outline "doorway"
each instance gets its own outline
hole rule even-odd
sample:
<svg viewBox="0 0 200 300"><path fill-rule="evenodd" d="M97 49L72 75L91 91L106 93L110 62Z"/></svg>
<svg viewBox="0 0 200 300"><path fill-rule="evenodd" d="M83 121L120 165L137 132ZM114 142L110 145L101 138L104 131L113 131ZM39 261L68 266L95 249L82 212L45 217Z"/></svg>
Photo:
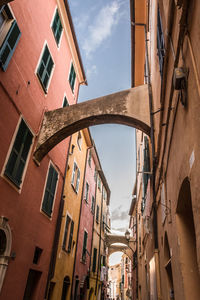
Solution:
<svg viewBox="0 0 200 300"><path fill-rule="evenodd" d="M183 182L181 186L179 194L176 214L176 218L178 238L180 246L180 263L183 280L185 299L199 300L200 290L200 278L199 274L197 261L196 242L196 237L194 223L192 205L191 191L189 179L187 177Z"/></svg>

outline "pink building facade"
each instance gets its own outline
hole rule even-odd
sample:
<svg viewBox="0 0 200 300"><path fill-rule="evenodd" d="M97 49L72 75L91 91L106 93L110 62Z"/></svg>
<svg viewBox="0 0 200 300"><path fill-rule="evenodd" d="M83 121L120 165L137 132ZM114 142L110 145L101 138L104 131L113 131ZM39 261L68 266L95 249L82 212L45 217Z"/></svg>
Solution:
<svg viewBox="0 0 200 300"><path fill-rule="evenodd" d="M30 1L21 0L12 2L8 5L0 7L0 15L1 19L0 28L0 97L1 101L0 118L1 135L0 140L0 168L1 172L0 183L1 200L0 205L0 241L1 245L0 254L0 298L9 300L18 299L33 299L45 299L45 294L55 230L58 217L59 206L62 199L62 192L68 148L70 138L66 139L49 152L39 165L34 162L33 155L44 112L76 103L79 89L80 82L86 83L83 69L67 1L58 1L54 0L48 1Z"/></svg>
<svg viewBox="0 0 200 300"><path fill-rule="evenodd" d="M85 170L85 176L83 185L82 200L80 215L80 220L78 236L77 243L77 249L75 263L73 283L73 299L86 299L87 295L87 290L89 287L89 272L91 260L92 252L93 221L94 220L95 206L96 180L96 174L95 161L92 154L94 150L88 149L87 156L87 160Z"/></svg>

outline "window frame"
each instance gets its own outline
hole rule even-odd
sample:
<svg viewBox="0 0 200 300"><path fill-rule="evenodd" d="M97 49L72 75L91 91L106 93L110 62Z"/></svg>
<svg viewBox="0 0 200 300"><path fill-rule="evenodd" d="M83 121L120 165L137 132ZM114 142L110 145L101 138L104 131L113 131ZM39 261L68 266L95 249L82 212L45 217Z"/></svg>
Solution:
<svg viewBox="0 0 200 300"><path fill-rule="evenodd" d="M22 116L20 116L20 117L15 128L15 130L9 146L6 157L4 165L2 170L1 175L6 181L20 193L22 188L29 162L32 151L32 149L34 142L35 135L30 127ZM19 185L14 182L9 176L5 174L6 168L11 155L11 153L13 149L19 129L22 119L23 121L29 130L32 136L32 141L29 148L28 154L26 158L25 164L23 170L21 178L21 181Z"/></svg>
<svg viewBox="0 0 200 300"><path fill-rule="evenodd" d="M73 189L77 194L79 190L80 180L80 170L75 160L74 161L71 180L71 185Z"/></svg>
<svg viewBox="0 0 200 300"><path fill-rule="evenodd" d="M97 248L94 247L93 250L93 257L92 268L92 272L95 273L96 272L97 264L98 253Z"/></svg>
<svg viewBox="0 0 200 300"><path fill-rule="evenodd" d="M63 27L60 15L58 8L59 7L56 7L54 12L51 24L51 29L54 36L54 38L56 42L57 47L59 48L60 47L63 31ZM58 14L59 20L62 28L61 31L60 36L58 42L53 28L53 27L56 16L56 14ZM58 24L56 24L56 27L58 27ZM56 28L57 30L59 29L57 28Z"/></svg>
<svg viewBox="0 0 200 300"><path fill-rule="evenodd" d="M90 187L88 182L86 180L85 189L85 193L84 198L87 203L89 202L89 187Z"/></svg>
<svg viewBox="0 0 200 300"><path fill-rule="evenodd" d="M68 253L70 253L72 249L73 240L74 228L74 222L70 215L68 214L67 214L65 223L65 227L64 232L62 244L62 250L63 250ZM69 219L69 223L68 221Z"/></svg>
<svg viewBox="0 0 200 300"><path fill-rule="evenodd" d="M81 261L82 263L86 263L86 261L87 255L86 257L87 253L87 246L88 238L88 234L87 230L84 229L83 244L82 250ZM85 235L86 237L86 243L85 240ZM84 248L84 244L86 244L85 246Z"/></svg>
<svg viewBox="0 0 200 300"><path fill-rule="evenodd" d="M99 224L99 216L100 208L98 204L97 203L96 210L96 216L95 220L96 218L96 223Z"/></svg>
<svg viewBox="0 0 200 300"><path fill-rule="evenodd" d="M77 77L74 65L72 61L71 61L69 70L68 81L72 92L74 95L76 81ZM72 69L73 67L74 74L72 75L71 76ZM70 81L70 77L73 76L74 76L75 73L75 77L74 79L73 77Z"/></svg>
<svg viewBox="0 0 200 300"><path fill-rule="evenodd" d="M68 100L66 96L67 95L64 95L62 104L62 108L67 107L71 106L70 105ZM64 105L65 101L67 103L68 104Z"/></svg>
<svg viewBox="0 0 200 300"><path fill-rule="evenodd" d="M47 95L50 85L53 75L55 68L55 62L52 55L49 47L47 41L45 41L40 54L37 65L35 70L35 74L45 95ZM47 84L46 89L44 86L38 74L39 70L45 50L46 46L48 49L53 62L53 64L49 78Z"/></svg>
<svg viewBox="0 0 200 300"><path fill-rule="evenodd" d="M1 67L4 72L6 71L11 60L13 56L18 43L21 36L21 32L16 19L12 11L12 10L8 4L6 4L1 7L0 8L0 12L4 17L4 21L0 29L0 37L2 42L0 45L0 59ZM3 53L6 53L6 48L9 49L9 52L6 58L4 64L1 59ZM14 31L14 30L18 29L18 33L17 37L15 34L15 40L13 44L13 35L9 44L9 40Z"/></svg>

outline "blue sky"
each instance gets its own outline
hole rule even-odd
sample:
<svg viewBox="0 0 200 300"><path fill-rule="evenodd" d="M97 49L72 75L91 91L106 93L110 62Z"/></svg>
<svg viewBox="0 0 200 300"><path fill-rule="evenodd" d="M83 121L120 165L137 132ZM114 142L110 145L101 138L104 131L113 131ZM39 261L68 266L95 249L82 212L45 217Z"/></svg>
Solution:
<svg viewBox="0 0 200 300"><path fill-rule="evenodd" d="M130 48L131 44L130 37L130 15L129 0L68 0L70 8L84 66L88 83L88 86L80 87L79 102L131 88L131 63ZM129 127L120 125L109 124L90 127L91 133L96 145L102 167L111 190L111 195L110 208L112 219L112 229L125 233L129 221L128 214L131 202L131 195L135 180L135 130Z"/></svg>

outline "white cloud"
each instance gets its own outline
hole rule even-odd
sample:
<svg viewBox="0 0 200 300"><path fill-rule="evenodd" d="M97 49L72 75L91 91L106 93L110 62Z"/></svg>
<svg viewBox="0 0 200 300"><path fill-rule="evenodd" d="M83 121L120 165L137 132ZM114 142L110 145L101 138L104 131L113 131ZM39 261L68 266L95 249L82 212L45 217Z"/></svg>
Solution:
<svg viewBox="0 0 200 300"><path fill-rule="evenodd" d="M92 65L92 66L87 67L87 77L88 79L92 77L90 76L97 74L97 66L96 65Z"/></svg>
<svg viewBox="0 0 200 300"><path fill-rule="evenodd" d="M88 35L85 39L83 43L83 48L85 52L87 57L99 47L111 34L113 29L118 23L121 15L120 11L121 3L117 0L115 0L105 6L101 9L96 17L95 17L93 25L90 25L88 29Z"/></svg>

